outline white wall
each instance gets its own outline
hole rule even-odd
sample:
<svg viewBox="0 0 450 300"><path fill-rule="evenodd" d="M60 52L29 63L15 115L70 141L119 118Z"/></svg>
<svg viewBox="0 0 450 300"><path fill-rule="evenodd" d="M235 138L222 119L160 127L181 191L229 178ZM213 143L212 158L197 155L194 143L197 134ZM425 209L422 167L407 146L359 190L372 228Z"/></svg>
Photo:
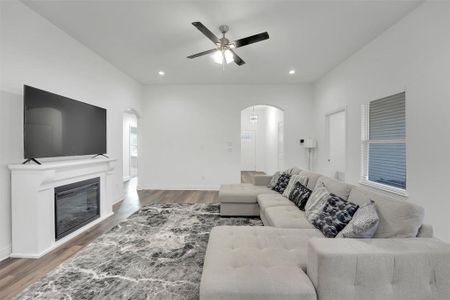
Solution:
<svg viewBox="0 0 450 300"><path fill-rule="evenodd" d="M139 111L142 89L141 85L121 72L94 53L21 3L21 2L0 2L0 94L1 98L0 107L0 241L0 260L9 254L11 237L10 200L10 175L6 165L13 163L20 163L23 159L22 115L23 107L22 99L23 85L26 84L96 105L107 108L108 154L118 160L114 174L114 182L113 191L117 198L121 197L123 192L122 169L122 112L131 107Z"/></svg>
<svg viewBox="0 0 450 300"><path fill-rule="evenodd" d="M306 167L304 151L298 140L312 134L312 91L310 85L175 85L147 86L144 98L140 125L141 143L140 153L144 153L140 160L139 175L139 188L204 189L217 189L221 183L240 183L240 126L241 110L252 105L263 104L277 106L285 111L285 140L286 166Z"/></svg>
<svg viewBox="0 0 450 300"><path fill-rule="evenodd" d="M360 105L370 101L406 90L407 140L407 188L410 201L417 203L425 208L426 216L425 222L434 224L436 235L450 242L450 221L449 217L450 207L449 195L450 179L450 51L450 2L426 2L391 28L332 71L318 82L315 89L315 110L316 130L319 142L317 168L320 173L326 170L326 154L323 146L325 139L325 113L347 106L348 110L348 131L346 175L347 182L358 183L360 176Z"/></svg>

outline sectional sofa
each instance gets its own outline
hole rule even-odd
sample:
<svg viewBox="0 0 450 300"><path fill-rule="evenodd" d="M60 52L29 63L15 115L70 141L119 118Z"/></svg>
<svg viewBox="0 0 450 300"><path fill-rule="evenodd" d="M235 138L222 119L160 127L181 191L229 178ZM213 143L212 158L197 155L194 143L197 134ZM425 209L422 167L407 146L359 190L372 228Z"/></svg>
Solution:
<svg viewBox="0 0 450 300"><path fill-rule="evenodd" d="M256 176L254 184L223 185L220 190L221 216L260 216L265 226L261 227L233 226L218 226L211 231L205 259L200 289L200 300L257 299L317 299L321 300L354 299L450 299L450 245L434 238L431 226L423 224L424 210L417 205L378 194L366 189L340 182L320 174L298 170L300 174L308 177L307 187L312 190L323 183L329 192L356 204L360 204L371 200L375 202L380 224L373 239L327 238L308 221L304 213L288 199L266 187L272 176Z"/></svg>

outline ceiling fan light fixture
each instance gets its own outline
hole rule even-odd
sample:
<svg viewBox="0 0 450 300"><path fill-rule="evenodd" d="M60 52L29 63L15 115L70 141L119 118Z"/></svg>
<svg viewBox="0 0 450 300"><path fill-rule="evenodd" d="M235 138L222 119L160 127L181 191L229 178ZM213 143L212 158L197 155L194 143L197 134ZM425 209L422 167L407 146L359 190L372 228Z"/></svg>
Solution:
<svg viewBox="0 0 450 300"><path fill-rule="evenodd" d="M228 64L234 61L233 55L231 51L228 48L227 50L221 51L222 50L217 50L212 56L213 59L215 63L222 64L224 64L224 59L227 65Z"/></svg>

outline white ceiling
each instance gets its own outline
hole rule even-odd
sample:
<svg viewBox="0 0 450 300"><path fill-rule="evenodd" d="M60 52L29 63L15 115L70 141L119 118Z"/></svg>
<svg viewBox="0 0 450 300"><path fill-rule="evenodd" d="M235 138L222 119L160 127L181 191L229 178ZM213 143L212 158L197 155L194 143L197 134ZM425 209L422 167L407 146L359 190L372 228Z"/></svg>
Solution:
<svg viewBox="0 0 450 300"><path fill-rule="evenodd" d="M421 1L236 1L104 1L37 1L23 0L28 6L123 71L144 84L187 84L282 83L311 82L317 79L377 36L419 5ZM212 48L213 44L190 24L194 21L200 21L219 36L218 26L225 23L230 26L229 38L233 40L268 30L270 36L269 40L235 50L247 63L240 67L233 64L227 65L224 70L208 56L190 60L185 56ZM157 72L163 69L167 75L160 79ZM290 69L297 70L294 76L287 75Z"/></svg>

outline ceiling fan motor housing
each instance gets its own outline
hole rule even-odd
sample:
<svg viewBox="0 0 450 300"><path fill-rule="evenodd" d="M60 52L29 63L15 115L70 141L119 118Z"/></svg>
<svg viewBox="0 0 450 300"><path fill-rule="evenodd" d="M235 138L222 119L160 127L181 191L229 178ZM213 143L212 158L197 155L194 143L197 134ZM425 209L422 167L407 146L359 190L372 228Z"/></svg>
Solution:
<svg viewBox="0 0 450 300"><path fill-rule="evenodd" d="M221 25L219 26L219 30L220 30L222 34L224 34L229 31L229 26L227 25Z"/></svg>

